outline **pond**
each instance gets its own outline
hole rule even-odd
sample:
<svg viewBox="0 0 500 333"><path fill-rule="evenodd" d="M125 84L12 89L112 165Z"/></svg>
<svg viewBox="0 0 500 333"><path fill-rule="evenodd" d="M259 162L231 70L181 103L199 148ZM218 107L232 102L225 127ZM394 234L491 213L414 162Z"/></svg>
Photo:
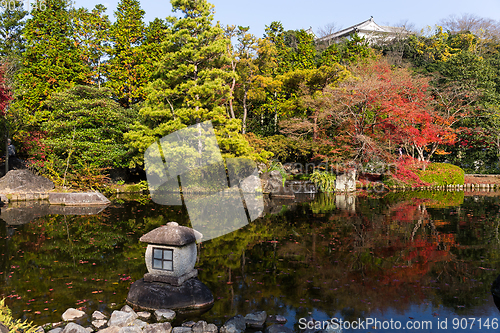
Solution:
<svg viewBox="0 0 500 333"><path fill-rule="evenodd" d="M200 244L198 262L199 278L214 293L215 305L200 318L221 326L230 316L264 310L269 314L284 315L288 320L286 325L298 332L308 316L320 321L338 319L368 323L400 321L403 327L408 324L422 325L421 332L445 331L479 332L494 328L499 314L490 294L491 284L499 273L500 251L500 196L489 194L466 195L462 192L402 192L375 198L368 195L344 198L322 195L304 198L298 202L267 202L266 214L239 230ZM59 321L63 312L69 307L80 308L89 314L96 310L108 313L123 306L131 283L141 278L147 270L144 261L145 244L138 241L140 236L170 221L190 226L189 218L184 207L155 205L148 197L139 196L128 200L115 199L112 205L96 215L78 216L51 214L22 225L12 225L0 220L0 298L5 298L15 317L29 320L39 325ZM370 332L376 326L372 324L362 329L343 331ZM431 322L432 328L423 329L423 321Z"/></svg>

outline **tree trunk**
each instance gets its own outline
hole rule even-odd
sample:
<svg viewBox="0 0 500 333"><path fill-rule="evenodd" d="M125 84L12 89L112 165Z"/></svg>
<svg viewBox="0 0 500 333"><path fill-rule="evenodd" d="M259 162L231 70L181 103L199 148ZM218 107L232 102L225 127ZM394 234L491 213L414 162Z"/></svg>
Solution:
<svg viewBox="0 0 500 333"><path fill-rule="evenodd" d="M243 110L242 129L242 134L245 134L246 132L246 127L247 111L248 113L247 107L247 103L246 105L248 92L248 87L246 86L244 91L243 102Z"/></svg>
<svg viewBox="0 0 500 333"><path fill-rule="evenodd" d="M317 136L317 120L318 118L316 113L314 117L313 134L313 140L316 140Z"/></svg>
<svg viewBox="0 0 500 333"><path fill-rule="evenodd" d="M274 131L276 135L277 131L277 113L276 106L277 94L278 93L274 92Z"/></svg>
<svg viewBox="0 0 500 333"><path fill-rule="evenodd" d="M232 83L230 90L230 96L229 100L230 114L232 119L234 119L236 118L234 113L233 104L233 99L234 89L236 80L234 77Z"/></svg>

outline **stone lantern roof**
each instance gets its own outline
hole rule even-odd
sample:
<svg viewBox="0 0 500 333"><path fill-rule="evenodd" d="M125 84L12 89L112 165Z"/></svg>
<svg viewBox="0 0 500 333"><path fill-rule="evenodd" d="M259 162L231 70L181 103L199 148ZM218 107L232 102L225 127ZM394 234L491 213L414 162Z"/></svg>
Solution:
<svg viewBox="0 0 500 333"><path fill-rule="evenodd" d="M177 222L168 222L167 224L161 227L157 228L142 236L139 240L146 243L153 244L163 245L178 246L183 246L187 244L193 243L201 238L201 233L198 232L190 228L182 226L179 226Z"/></svg>

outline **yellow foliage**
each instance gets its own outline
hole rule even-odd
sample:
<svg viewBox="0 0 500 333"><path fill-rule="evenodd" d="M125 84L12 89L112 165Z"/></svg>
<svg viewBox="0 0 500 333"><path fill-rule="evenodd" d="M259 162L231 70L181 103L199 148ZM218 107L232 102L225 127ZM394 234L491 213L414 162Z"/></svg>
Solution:
<svg viewBox="0 0 500 333"><path fill-rule="evenodd" d="M0 301L0 321L9 329L9 333L34 333L38 328L32 324L32 322L18 320L14 320L11 313L10 309L5 305L5 298Z"/></svg>

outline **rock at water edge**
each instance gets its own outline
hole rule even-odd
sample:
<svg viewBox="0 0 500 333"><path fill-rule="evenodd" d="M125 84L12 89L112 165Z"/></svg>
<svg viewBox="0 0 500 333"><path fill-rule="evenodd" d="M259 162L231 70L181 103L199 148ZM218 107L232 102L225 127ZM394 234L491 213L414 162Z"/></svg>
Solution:
<svg viewBox="0 0 500 333"><path fill-rule="evenodd" d="M168 309L161 309L155 311L155 315L157 319L157 321L173 321L176 315L175 311Z"/></svg>
<svg viewBox="0 0 500 333"><path fill-rule="evenodd" d="M136 326L126 326L119 329L118 333L142 333L142 329Z"/></svg>
<svg viewBox="0 0 500 333"><path fill-rule="evenodd" d="M120 311L127 312L136 312L128 305L126 305L122 307Z"/></svg>
<svg viewBox="0 0 500 333"><path fill-rule="evenodd" d="M242 315L238 315L236 316L231 318L221 327L220 332L223 333L240 333L244 332L246 328L246 324L245 319Z"/></svg>
<svg viewBox="0 0 500 333"><path fill-rule="evenodd" d="M164 322L166 323L159 323L147 325L143 330L143 333L170 333L172 329L171 324L168 322Z"/></svg>
<svg viewBox="0 0 500 333"><path fill-rule="evenodd" d="M192 329L189 327L174 327L172 331L172 333L192 333Z"/></svg>
<svg viewBox="0 0 500 333"><path fill-rule="evenodd" d="M273 325L266 328L265 333L293 333L295 332L291 329L282 325L276 324L277 325Z"/></svg>
<svg viewBox="0 0 500 333"><path fill-rule="evenodd" d="M113 326L122 327L127 326L134 322L134 320L138 318L137 314L135 312L113 311L111 317L108 322L109 327Z"/></svg>
<svg viewBox="0 0 500 333"><path fill-rule="evenodd" d="M107 320L103 319L98 319L100 320L95 320L91 322L91 323L94 327L98 329L102 328L107 325Z"/></svg>
<svg viewBox="0 0 500 333"><path fill-rule="evenodd" d="M0 333L9 333L9 329L2 323L0 321Z"/></svg>
<svg viewBox="0 0 500 333"><path fill-rule="evenodd" d="M284 316L280 315L269 315L267 319L267 322L272 323L276 323L283 324L287 322L287 320Z"/></svg>
<svg viewBox="0 0 500 333"><path fill-rule="evenodd" d="M248 314L245 316L245 320L247 327L254 328L263 328L265 322L267 317L267 313L264 311L259 311L261 312L256 312Z"/></svg>
<svg viewBox="0 0 500 333"><path fill-rule="evenodd" d="M116 326L113 326L106 328L102 330L99 330L98 333L118 333L118 332L120 329L120 327Z"/></svg>
<svg viewBox="0 0 500 333"><path fill-rule="evenodd" d="M80 325L79 325L75 323L68 323L64 329L63 329L62 333L88 333L86 329Z"/></svg>
<svg viewBox="0 0 500 333"><path fill-rule="evenodd" d="M92 315L92 318L95 320L101 320L106 319L106 316L102 313L99 311L94 311Z"/></svg>
<svg viewBox="0 0 500 333"><path fill-rule="evenodd" d="M133 326L139 327L141 330L148 325L148 323L139 319L135 319L137 320L134 320Z"/></svg>
<svg viewBox="0 0 500 333"><path fill-rule="evenodd" d="M137 312L138 317L142 319L147 320L151 317L151 313L149 312L144 311L140 312Z"/></svg>
<svg viewBox="0 0 500 333"><path fill-rule="evenodd" d="M62 315L62 320L65 321L70 321L83 317L85 314L85 312L72 308L68 308Z"/></svg>
<svg viewBox="0 0 500 333"><path fill-rule="evenodd" d="M198 321L198 322L194 324L191 328L192 328L193 333L202 333L206 332L207 324L205 321Z"/></svg>

